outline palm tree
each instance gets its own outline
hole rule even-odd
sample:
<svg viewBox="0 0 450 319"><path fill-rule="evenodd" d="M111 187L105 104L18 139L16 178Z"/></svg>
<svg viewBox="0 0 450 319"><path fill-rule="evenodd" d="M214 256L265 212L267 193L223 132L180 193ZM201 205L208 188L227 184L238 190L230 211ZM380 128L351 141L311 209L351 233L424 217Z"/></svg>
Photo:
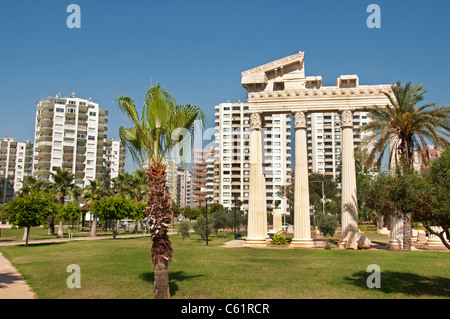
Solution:
<svg viewBox="0 0 450 319"><path fill-rule="evenodd" d="M69 189L69 194L71 198L73 204L78 207L83 194L83 189L76 185L74 185L74 186L70 191ZM82 215L82 221L84 221L84 212Z"/></svg>
<svg viewBox="0 0 450 319"><path fill-rule="evenodd" d="M19 189L18 194L19 196L24 195L28 195L32 193L33 191L37 191L42 190L49 187L51 183L47 180L41 179L37 179L31 176L27 176L24 180L22 184L22 187Z"/></svg>
<svg viewBox="0 0 450 319"><path fill-rule="evenodd" d="M132 186L129 191L130 197L135 200L136 204L137 203L143 202L146 197L145 195L147 191L148 186L148 182L147 177L145 170L141 169L136 169L136 171L132 173L131 177L131 186ZM135 226L133 232L133 233L137 233L139 225L139 221L137 219L135 222Z"/></svg>
<svg viewBox="0 0 450 319"><path fill-rule="evenodd" d="M55 173L51 172L51 177L53 182L50 186L51 189L54 190L57 196L59 205L65 205L65 198L71 188L72 189L74 187L74 183L75 175L68 170L62 170L61 168L57 168ZM59 222L59 227L57 237L62 239L63 235L63 222L61 219Z"/></svg>
<svg viewBox="0 0 450 319"><path fill-rule="evenodd" d="M372 132L361 142L359 148L374 144L366 161L369 165L373 162L378 152L377 166L380 167L382 158L389 144L389 166L391 171L395 170L397 174L406 173L413 171L413 150L427 150L427 141L443 146L449 145L445 137L449 138L450 126L450 106L437 106L433 103L427 103L421 106L416 105L423 101L426 91L421 84L413 84L409 82L403 85L398 81L392 87L393 96L385 92L390 103L385 106L376 106L365 108L372 120L361 130L365 132ZM404 224L404 250L411 251L411 214L404 214L403 218Z"/></svg>
<svg viewBox="0 0 450 319"><path fill-rule="evenodd" d="M132 176L127 172L122 173L124 174L119 174L119 175L111 179L112 189L111 187L112 194L119 194L121 198L126 198L128 194L132 191ZM120 220L116 220L116 233L119 234L120 232Z"/></svg>
<svg viewBox="0 0 450 319"><path fill-rule="evenodd" d="M128 128L120 127L119 134L122 142L135 161L139 163L144 160L148 160L147 174L148 182L146 218L152 239L152 262L155 268L154 275L155 298L160 299L170 298L169 286L168 267L173 252L171 243L168 237L168 231L173 213L172 208L172 202L166 182L166 167L163 163L163 157L173 150L179 151L179 155L184 155L183 150L192 142L194 129L197 124L203 124L206 119L205 113L199 107L192 105L178 105L173 96L162 88L158 82L150 88L145 97L142 113L140 117L132 98L119 95L117 102L124 115L132 121L132 126Z"/></svg>
<svg viewBox="0 0 450 319"><path fill-rule="evenodd" d="M99 200L103 198L106 192L105 188L103 183L96 180L89 180L90 184L84 188L84 193L82 197L87 203L90 207L94 201ZM96 236L97 226L97 218L94 214L93 219L91 231L91 237L95 237Z"/></svg>

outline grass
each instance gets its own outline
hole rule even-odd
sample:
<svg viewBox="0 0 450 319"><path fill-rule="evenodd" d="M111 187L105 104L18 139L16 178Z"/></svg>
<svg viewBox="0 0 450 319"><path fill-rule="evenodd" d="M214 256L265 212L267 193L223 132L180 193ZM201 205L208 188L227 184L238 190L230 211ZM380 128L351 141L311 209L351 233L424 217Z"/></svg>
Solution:
<svg viewBox="0 0 450 319"><path fill-rule="evenodd" d="M24 242L22 240L24 233L24 229L20 228L12 229L7 228L1 229L0 244L3 243ZM56 239L57 237L58 227L55 228L55 235L48 235L48 229L40 227L32 227L30 233L29 241L40 240ZM79 230L75 229L73 232L73 237L90 237L90 230L86 226L83 230ZM112 236L112 230L102 231L102 229L97 229L97 236ZM68 239L68 230L64 228L64 238ZM126 232L121 228L121 234L132 234L132 232Z"/></svg>
<svg viewBox="0 0 450 319"><path fill-rule="evenodd" d="M225 238L220 232L218 237L211 236L208 247L195 233L182 245L181 235L170 236L174 247L174 260L169 267L171 298L260 299L337 298L450 298L450 254L443 252L410 252L379 250L364 251L311 249L307 250L278 249L226 248L220 246L225 242L234 238L229 234ZM22 274L40 298L54 299L65 298L91 298L98 299L121 298L130 299L153 298L153 269L150 259L151 238L147 237L124 239L113 239L23 246L0 247L1 251ZM81 270L81 289L67 288L66 281L69 274L66 270L69 264L78 264ZM381 267L381 289L368 289L366 283L369 274L366 270L372 263Z"/></svg>

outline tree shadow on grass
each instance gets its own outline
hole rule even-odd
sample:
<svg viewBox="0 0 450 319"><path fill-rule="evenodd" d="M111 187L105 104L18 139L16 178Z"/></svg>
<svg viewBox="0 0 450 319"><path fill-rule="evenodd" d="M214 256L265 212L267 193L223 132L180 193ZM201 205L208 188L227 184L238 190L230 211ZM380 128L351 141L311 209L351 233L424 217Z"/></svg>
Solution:
<svg viewBox="0 0 450 319"><path fill-rule="evenodd" d="M377 289L384 293L402 293L406 295L419 297L424 296L450 297L450 279L448 278L436 276L423 276L411 273L387 271L381 271L381 288ZM368 289L366 279L372 274L370 273L362 271L359 272L353 273L351 277L345 277L344 280L349 284Z"/></svg>
<svg viewBox="0 0 450 319"><path fill-rule="evenodd" d="M188 280L199 277L203 277L206 275L188 275L183 271L177 271L175 272L169 272L169 284L170 294L171 296L175 295L179 288L177 283L183 281ZM153 284L154 280L154 272L146 272L139 275L139 278L145 281Z"/></svg>

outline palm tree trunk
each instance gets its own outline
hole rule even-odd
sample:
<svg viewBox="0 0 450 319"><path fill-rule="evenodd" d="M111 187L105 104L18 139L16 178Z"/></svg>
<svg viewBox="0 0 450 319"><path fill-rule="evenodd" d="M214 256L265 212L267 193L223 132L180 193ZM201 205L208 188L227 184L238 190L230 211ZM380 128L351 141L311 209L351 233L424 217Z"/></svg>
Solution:
<svg viewBox="0 0 450 319"><path fill-rule="evenodd" d="M97 225L97 217L94 215L93 214L93 219L91 228L91 232L90 236L92 237L96 237Z"/></svg>
<svg viewBox="0 0 450 319"><path fill-rule="evenodd" d="M170 297L169 281L168 270L167 264L162 261L160 261L155 265L154 280L154 295L155 299L169 299Z"/></svg>
<svg viewBox="0 0 450 319"><path fill-rule="evenodd" d="M64 236L63 225L63 221L61 221L63 220L59 221L58 231L57 236L57 238L63 238Z"/></svg>
<svg viewBox="0 0 450 319"><path fill-rule="evenodd" d="M173 249L170 241L168 237L168 229L170 225L172 214L172 203L166 181L166 166L157 162L156 165L148 164L147 173L149 184L147 206L146 211L148 215L146 219L148 223L149 231L152 238L152 261L154 265L154 279L155 299L166 299L170 298L168 269L167 268L172 256Z"/></svg>
<svg viewBox="0 0 450 319"><path fill-rule="evenodd" d="M411 213L407 213L403 214L403 250L406 251L411 251L412 243L411 238L412 232L411 217Z"/></svg>

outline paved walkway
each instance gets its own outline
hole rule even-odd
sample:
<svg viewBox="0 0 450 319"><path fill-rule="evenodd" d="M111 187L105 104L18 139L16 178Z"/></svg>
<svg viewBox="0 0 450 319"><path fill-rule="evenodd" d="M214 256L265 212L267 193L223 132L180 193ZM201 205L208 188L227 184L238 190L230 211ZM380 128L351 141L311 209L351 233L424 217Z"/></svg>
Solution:
<svg viewBox="0 0 450 319"><path fill-rule="evenodd" d="M26 282L14 266L0 253L0 299L35 299L37 296L31 288Z"/></svg>

